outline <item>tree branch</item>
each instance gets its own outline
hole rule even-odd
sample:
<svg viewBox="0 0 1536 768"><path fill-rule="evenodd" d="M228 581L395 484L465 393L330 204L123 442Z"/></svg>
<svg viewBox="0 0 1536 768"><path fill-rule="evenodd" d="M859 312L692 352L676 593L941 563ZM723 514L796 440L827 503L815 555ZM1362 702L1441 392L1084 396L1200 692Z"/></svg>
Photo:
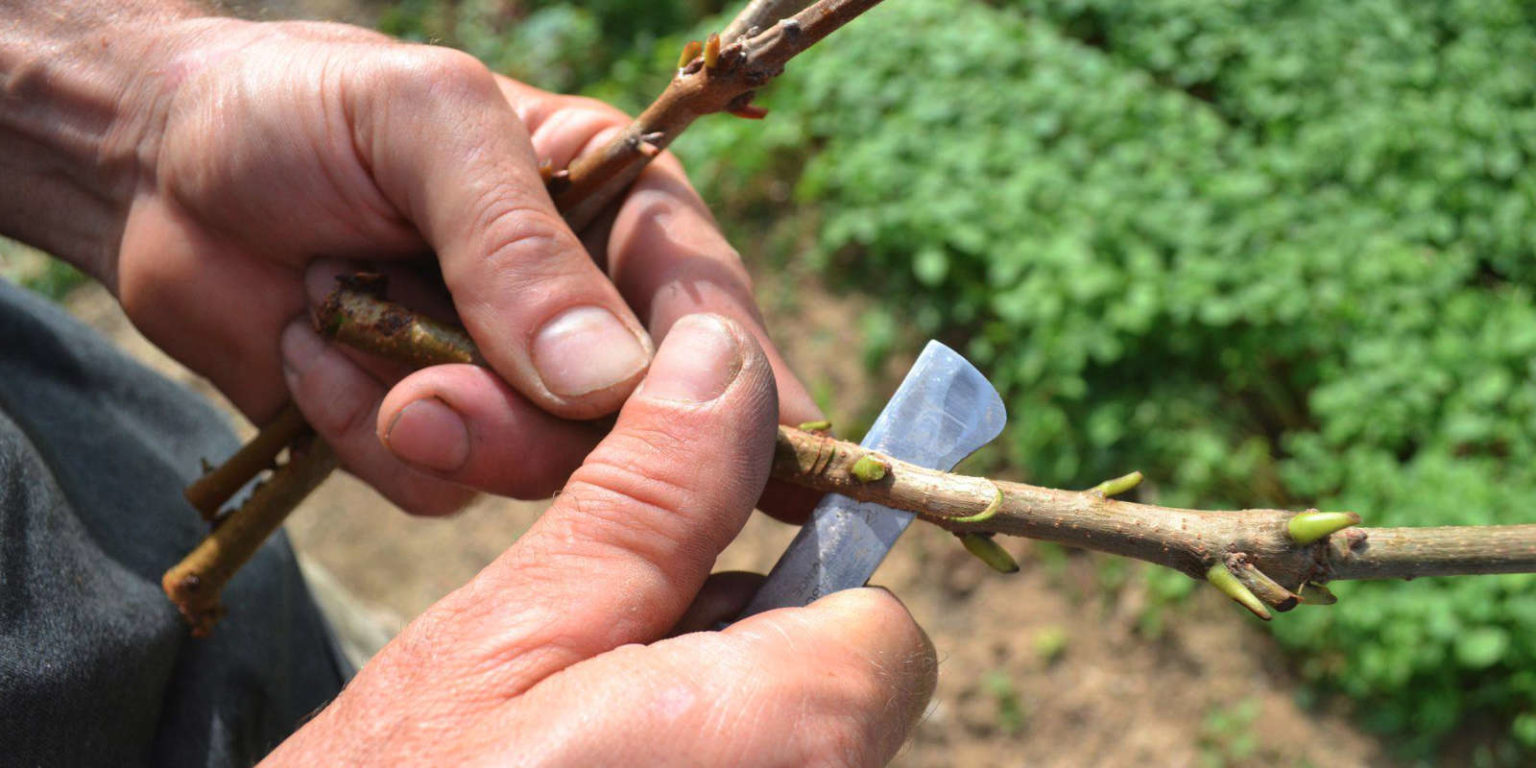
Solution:
<svg viewBox="0 0 1536 768"><path fill-rule="evenodd" d="M1136 472L1085 491L1070 491L935 471L875 453L822 432L779 427L772 476L794 484L905 510L957 534L1007 534L1049 541L1153 562L1217 584L1251 610L1260 603L1284 611L1296 605L1304 586L1337 580L1527 572L1536 572L1536 525L1370 529L1353 527L1360 519L1352 513L1296 512L1272 509L1204 511L1116 501L1111 497L1140 481ZM435 323L381 299L339 287L316 320L321 329L358 327L348 341L372 353L387 354L391 345L367 340L366 325L348 317L355 311L368 318L385 313L417 323ZM431 333L442 360L416 349L417 364L457 361L476 356L474 343L464 331L439 324Z"/></svg>
<svg viewBox="0 0 1536 768"><path fill-rule="evenodd" d="M567 173L554 173L547 183L551 194L572 229L580 233L639 176L645 165L700 116L725 111L746 117L762 117L764 113L750 103L756 91L782 72L786 62L870 8L881 0L822 0L750 38L721 43L721 36L712 36L696 56L687 57L663 93L622 132L604 146L573 161ZM772 11L781 3L768 2Z"/></svg>
<svg viewBox="0 0 1536 768"><path fill-rule="evenodd" d="M211 469L184 490L184 496L201 514L204 520L211 522L216 518L220 507L259 473L273 467L280 452L292 443L314 433L298 408L290 403L249 442L222 464Z"/></svg>
<svg viewBox="0 0 1536 768"><path fill-rule="evenodd" d="M726 44L732 43L744 35L755 34L784 18L800 12L810 4L811 0L751 0L720 34L721 41Z"/></svg>

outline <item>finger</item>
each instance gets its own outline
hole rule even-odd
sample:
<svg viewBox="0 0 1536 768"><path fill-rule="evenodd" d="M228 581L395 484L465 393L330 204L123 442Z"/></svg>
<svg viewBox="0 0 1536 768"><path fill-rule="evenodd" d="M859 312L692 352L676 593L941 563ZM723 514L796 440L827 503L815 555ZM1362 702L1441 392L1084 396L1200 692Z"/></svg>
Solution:
<svg viewBox="0 0 1536 768"><path fill-rule="evenodd" d="M657 341L677 318L696 311L726 315L748 327L769 356L779 391L780 423L792 425L823 419L823 414L772 342L756 306L749 277L737 254L724 239L706 206L687 182L682 167L671 153L662 153L647 167L617 211L610 212L583 235L591 253L595 253ZM499 80L504 94L532 133L532 141L538 156L564 168L578 155L596 149L630 122L625 114L596 100L558 95L503 78ZM770 481L758 506L778 518L791 522L803 522L822 494L778 481Z"/></svg>
<svg viewBox="0 0 1536 768"><path fill-rule="evenodd" d="M388 392L379 408L376 427L379 442L397 458L425 473L501 495L524 499L545 498L557 491L601 438L604 430L598 423L563 421L538 408L490 371L474 365L445 365L428 368L405 377Z"/></svg>
<svg viewBox="0 0 1536 768"><path fill-rule="evenodd" d="M466 365L435 366L416 372L404 365L338 344L331 345L389 389L377 409L376 434L379 442L396 458L423 473L499 495L523 499L546 498L559 488L603 435L603 424L559 420L536 406L487 369ZM372 266L387 277L389 298L431 316L452 318L451 302L405 264L366 265L335 260L320 260L306 271L306 286L312 306L321 304L335 285L337 278Z"/></svg>
<svg viewBox="0 0 1536 768"><path fill-rule="evenodd" d="M896 598L880 589L861 589L835 593L806 608L775 611L755 616L721 633L695 633L643 646L630 646L577 665L545 681L510 703L484 732L500 735L486 754L539 764L597 765L636 764L780 766L801 765L880 766L893 757L924 710L936 682L936 658L931 644ZM564 715L551 724L550 712Z"/></svg>
<svg viewBox="0 0 1536 768"><path fill-rule="evenodd" d="M353 71L352 105L358 148L387 197L413 221L438 253L457 310L491 366L529 399L562 417L591 418L615 411L642 377L653 348L643 328L562 221L544 189L526 130L502 96L489 70L467 55L438 48L400 48Z"/></svg>
<svg viewBox="0 0 1536 768"><path fill-rule="evenodd" d="M750 277L737 252L726 242L705 205L681 175L653 166L642 173L621 207L612 229L608 249L609 272L615 284L645 322L654 339L664 337L674 322L685 315L706 312L731 317L749 330L764 348L772 365L780 397L781 423L801 423L819 419L823 416L769 338L755 300Z"/></svg>
<svg viewBox="0 0 1536 768"><path fill-rule="evenodd" d="M683 615L720 552L742 527L767 475L774 438L774 394L767 362L746 331L724 319L701 315L681 322L661 349L641 389L627 402L614 428L577 471L554 504L509 551L411 627L404 642L445 663L476 670L487 695L513 695L556 670L626 643L651 641L663 636Z"/></svg>
<svg viewBox="0 0 1536 768"><path fill-rule="evenodd" d="M779 395L779 423L794 425L822 419L823 415L769 337L753 294L750 277L735 250L725 241L701 199L684 180L680 171L654 165L643 173L620 208L608 244L608 267L612 278L646 324L654 339L663 339L676 319L691 313L708 312L732 318L749 330L765 351L772 366ZM796 486L771 480L757 506L786 522L803 522L822 494Z"/></svg>
<svg viewBox="0 0 1536 768"><path fill-rule="evenodd" d="M736 251L725 240L706 205L689 184L681 165L671 153L664 153L653 160L632 187L615 218L603 254L610 274L656 340L662 337L673 322L684 315L703 312L727 316L749 328L770 357L779 389L782 424L796 424L822 419L822 413L789 368L768 335L752 294L751 280ZM596 100L555 94L499 77L501 90L531 132L536 154L561 169L582 154L597 149L631 121L623 112Z"/></svg>
<svg viewBox="0 0 1536 768"><path fill-rule="evenodd" d="M337 349L327 344L310 328L307 319L295 319L283 330L280 342L285 380L296 404L319 435L335 449L345 468L370 482L381 493L402 508L413 513L434 516L452 513L462 507L474 494L467 488L421 473L401 463L382 446L375 434L378 406L385 393L384 386Z"/></svg>
<svg viewBox="0 0 1536 768"><path fill-rule="evenodd" d="M706 581L688 608L668 635L672 636L712 629L723 623L739 616L766 579L763 574L737 571L714 573Z"/></svg>

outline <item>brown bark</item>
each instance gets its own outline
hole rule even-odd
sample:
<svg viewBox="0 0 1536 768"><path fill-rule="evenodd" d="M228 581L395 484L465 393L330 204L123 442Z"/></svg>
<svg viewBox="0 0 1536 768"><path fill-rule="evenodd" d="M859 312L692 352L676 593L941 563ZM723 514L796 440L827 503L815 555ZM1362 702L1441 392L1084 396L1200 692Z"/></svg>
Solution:
<svg viewBox="0 0 1536 768"><path fill-rule="evenodd" d="M1055 542L1148 561L1203 579L1213 565L1223 564L1263 600L1276 608L1288 607L1305 583L1345 579L1370 579L1536 571L1536 525L1477 527L1399 528L1352 528L1309 544L1297 544L1288 526L1298 512L1273 509L1203 511L1124 502L1113 499L1114 485L1129 486L1131 475L1086 491L1068 491L942 472L873 454L857 445L825 434L780 427L772 475L788 482L912 512L925 520L958 533L999 533ZM325 306L335 313L362 307L368 317L386 311L370 305L389 305L378 297L343 290ZM464 331L455 329L435 341L457 360L473 353L473 342ZM887 469L878 479L854 469L860 460L874 455ZM350 321L326 315L316 318L321 327L345 327ZM972 520L990 509L993 514L981 520Z"/></svg>
<svg viewBox="0 0 1536 768"><path fill-rule="evenodd" d="M192 627L194 636L206 636L224 611L219 598L225 585L282 523L297 504L325 479L337 464L335 454L327 444L315 437L307 445L295 447L288 462L275 470L271 477L256 487L247 501L219 522L207 538L191 553L163 576L162 587Z"/></svg>
<svg viewBox="0 0 1536 768"><path fill-rule="evenodd" d="M300 411L290 403L249 442L222 464L211 469L184 490L184 496L201 514L206 521L214 520L221 506L258 474L275 466L276 457L289 445L313 432Z"/></svg>
<svg viewBox="0 0 1536 768"><path fill-rule="evenodd" d="M555 174L548 183L552 197L573 230L581 232L640 175L646 164L700 116L718 112L732 112L753 118L762 116L749 105L754 93L780 74L788 61L873 6L881 0L822 0L752 36L721 45L718 39L704 46L703 54L682 66L662 94L621 133L600 149L577 158L566 174Z"/></svg>

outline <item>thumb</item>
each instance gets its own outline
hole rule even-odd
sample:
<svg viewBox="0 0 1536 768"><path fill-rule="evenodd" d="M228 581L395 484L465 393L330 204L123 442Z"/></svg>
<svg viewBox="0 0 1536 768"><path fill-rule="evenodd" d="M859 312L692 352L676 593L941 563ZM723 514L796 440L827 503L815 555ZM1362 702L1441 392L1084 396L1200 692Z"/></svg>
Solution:
<svg viewBox="0 0 1536 768"><path fill-rule="evenodd" d="M773 451L777 406L772 367L751 334L734 322L715 315L690 315L670 330L642 386L623 408L613 430L587 458L547 512L515 545L466 585L437 604L401 637L403 647L431 647L434 662L472 671L482 689L503 696L516 695L556 671L624 644L659 640L682 617L703 584L717 556L741 529L766 481Z"/></svg>
<svg viewBox="0 0 1536 768"><path fill-rule="evenodd" d="M617 291L563 221L546 192L527 131L505 99L489 69L467 54L430 46L400 46L355 69L352 77L368 81L348 89L356 148L386 197L418 228L437 254L457 311L493 369L522 394L552 413L569 418L591 418L615 411L640 380L653 352L649 337Z"/></svg>

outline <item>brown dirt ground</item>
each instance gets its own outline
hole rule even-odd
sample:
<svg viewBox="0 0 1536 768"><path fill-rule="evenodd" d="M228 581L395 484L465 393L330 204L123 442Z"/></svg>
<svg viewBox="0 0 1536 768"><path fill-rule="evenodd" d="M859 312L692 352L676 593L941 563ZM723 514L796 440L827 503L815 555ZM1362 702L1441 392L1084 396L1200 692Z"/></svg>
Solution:
<svg viewBox="0 0 1536 768"><path fill-rule="evenodd" d="M933 639L941 659L939 688L927 716L894 764L902 766L1387 766L1382 745L1353 727L1341 702L1314 711L1298 706L1299 684L1263 628L1207 589L1168 616L1165 629L1154 638L1138 628L1147 609L1146 588L1135 576L1113 589L1102 585L1104 556L1079 553L1043 558L1029 541L1006 541L1024 569L1012 577L992 574L941 530L919 525L907 535L873 580L900 596ZM484 498L449 520L408 517L350 476L336 476L306 502L286 526L326 607L352 639L354 654L365 657L436 600L468 579L524 532L547 504ZM875 378L846 350L862 348L857 320L868 298L832 295L806 275L759 275L764 310L786 355L834 417L861 418L868 402L880 402L907 360L894 360ZM93 286L78 291L68 302L73 311L143 360L221 401L207 384L160 353L134 331L105 292ZM718 561L718 570L767 570L794 530L758 514ZM368 19L367 3L347 0L244 0L245 16Z"/></svg>

